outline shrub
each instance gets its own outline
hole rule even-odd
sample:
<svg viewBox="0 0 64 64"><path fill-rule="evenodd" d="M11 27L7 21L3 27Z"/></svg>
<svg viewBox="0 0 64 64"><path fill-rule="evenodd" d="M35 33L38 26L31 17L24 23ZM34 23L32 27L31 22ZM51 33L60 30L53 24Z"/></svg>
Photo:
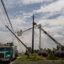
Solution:
<svg viewBox="0 0 64 64"><path fill-rule="evenodd" d="M57 56L56 58L55 56L52 51L51 51L48 56L47 59L52 60L57 60Z"/></svg>
<svg viewBox="0 0 64 64"><path fill-rule="evenodd" d="M42 60L43 57L42 56L38 56L38 54L36 53L31 54L29 57L31 60Z"/></svg>

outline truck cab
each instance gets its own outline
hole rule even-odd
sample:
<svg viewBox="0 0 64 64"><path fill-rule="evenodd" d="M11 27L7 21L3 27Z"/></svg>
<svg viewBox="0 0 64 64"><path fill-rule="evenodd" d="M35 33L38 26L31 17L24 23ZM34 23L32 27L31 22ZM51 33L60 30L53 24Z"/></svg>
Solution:
<svg viewBox="0 0 64 64"><path fill-rule="evenodd" d="M16 54L17 56L17 52L15 47L13 46L0 46L0 61L9 61L17 57Z"/></svg>

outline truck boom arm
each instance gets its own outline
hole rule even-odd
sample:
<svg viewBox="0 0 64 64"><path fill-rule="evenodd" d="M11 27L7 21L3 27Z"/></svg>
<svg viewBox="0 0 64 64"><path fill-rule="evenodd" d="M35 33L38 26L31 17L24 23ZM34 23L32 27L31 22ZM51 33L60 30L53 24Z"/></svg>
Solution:
<svg viewBox="0 0 64 64"><path fill-rule="evenodd" d="M62 45L55 39L49 34L42 28L39 28L50 38L58 45L62 46L64 45Z"/></svg>
<svg viewBox="0 0 64 64"><path fill-rule="evenodd" d="M19 42L21 42L28 51L31 52L25 44L21 41L11 29L7 26L4 26L16 37Z"/></svg>

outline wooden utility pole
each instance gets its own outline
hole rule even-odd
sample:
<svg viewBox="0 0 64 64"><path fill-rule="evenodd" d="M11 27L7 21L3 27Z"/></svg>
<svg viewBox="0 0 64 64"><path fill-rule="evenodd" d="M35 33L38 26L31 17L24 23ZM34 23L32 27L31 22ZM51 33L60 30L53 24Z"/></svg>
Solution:
<svg viewBox="0 0 64 64"><path fill-rule="evenodd" d="M32 53L34 53L34 14L33 16L33 23L32 34Z"/></svg>
<svg viewBox="0 0 64 64"><path fill-rule="evenodd" d="M21 42L24 47L30 52L32 51L30 50L29 49L22 41L21 41L11 29L7 26L5 26L16 38L19 42Z"/></svg>

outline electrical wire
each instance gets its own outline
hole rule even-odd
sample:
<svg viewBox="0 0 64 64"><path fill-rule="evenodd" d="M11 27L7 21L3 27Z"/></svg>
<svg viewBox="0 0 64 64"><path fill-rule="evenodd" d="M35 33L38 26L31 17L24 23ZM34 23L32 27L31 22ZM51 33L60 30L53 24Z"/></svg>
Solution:
<svg viewBox="0 0 64 64"><path fill-rule="evenodd" d="M10 25L13 31L14 31L13 28L12 24L8 15L5 5L3 1L4 0L1 0L2 5L5 13L9 22Z"/></svg>
<svg viewBox="0 0 64 64"><path fill-rule="evenodd" d="M12 28L11 29L14 33L14 31L11 21L9 17L4 3L3 0L0 0L0 6L1 4L0 9L1 11L0 12L1 16L0 14L1 18L0 16L1 21L4 26L6 25ZM12 39L14 40L13 37ZM4 17L3 18L3 16L4 16ZM7 23L7 21L8 21L8 22Z"/></svg>

